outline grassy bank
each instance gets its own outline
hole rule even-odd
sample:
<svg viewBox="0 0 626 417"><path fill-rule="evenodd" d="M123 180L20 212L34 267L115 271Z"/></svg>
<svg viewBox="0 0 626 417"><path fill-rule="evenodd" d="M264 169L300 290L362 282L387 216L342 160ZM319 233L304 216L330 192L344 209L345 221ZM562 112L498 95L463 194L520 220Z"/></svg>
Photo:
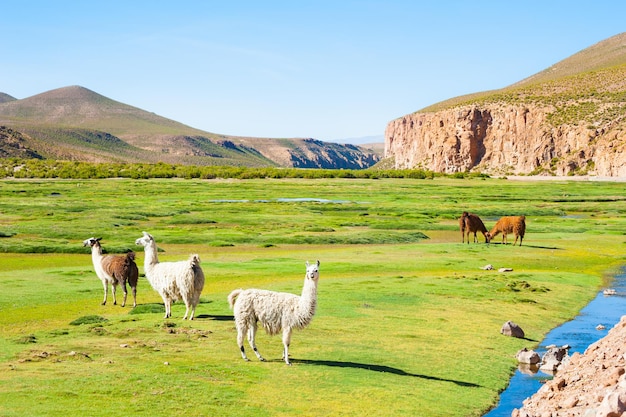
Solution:
<svg viewBox="0 0 626 417"><path fill-rule="evenodd" d="M602 282L624 264L625 192L622 184L581 182L526 183L501 180L415 180L293 179L271 180L7 180L0 182L0 266L0 367L0 415L193 415L362 415L479 416L494 403L516 364L512 355L522 347L534 347L548 330L570 318L594 296ZM103 247L111 252L137 250L140 265L144 254L132 244L144 229L154 235L161 249L161 261L185 259L190 252L199 253L207 280L195 322L181 322L185 307L176 303L172 319L164 320L161 299L141 277L137 308L101 304L102 288L92 269L90 253L79 243L91 236L103 237ZM305 260L321 260L318 311L310 327L292 335L292 368L281 363L281 339L260 333L256 344L269 362L242 362L235 341L236 334L225 296L236 287L256 287L298 293L302 286ZM523 247L461 243L456 219L464 209L479 214L489 228L500 215L526 214L527 232ZM520 324L528 340L506 338L498 332L507 319ZM498 273L500 267L513 268L512 272ZM479 269L491 263L495 271Z"/></svg>

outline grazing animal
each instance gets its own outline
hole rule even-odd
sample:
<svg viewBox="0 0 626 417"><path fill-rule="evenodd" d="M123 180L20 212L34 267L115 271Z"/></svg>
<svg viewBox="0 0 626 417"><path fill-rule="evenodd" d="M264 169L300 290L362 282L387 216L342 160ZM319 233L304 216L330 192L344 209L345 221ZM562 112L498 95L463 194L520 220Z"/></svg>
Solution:
<svg viewBox="0 0 626 417"><path fill-rule="evenodd" d="M188 260L175 262L159 262L157 255L157 247L154 239L148 232L143 232L143 236L135 241L136 245L144 246L145 255L144 264L144 271L147 279L151 285L162 297L165 307L165 318L171 317L171 304L181 298L187 307L183 319L193 320L199 299L204 286L205 277L200 265L200 260L197 254L191 255Z"/></svg>
<svg viewBox="0 0 626 417"><path fill-rule="evenodd" d="M501 217L489 233L490 239L493 239L497 234L502 233L503 237L502 243L507 244L507 234L512 233L516 236L513 245L517 243L519 237L521 247L525 232L526 227L525 220L525 216L521 216L509 216Z"/></svg>
<svg viewBox="0 0 626 417"><path fill-rule="evenodd" d="M258 289L234 290L228 296L229 305L234 312L235 323L237 330L237 340L243 360L248 360L244 347L244 338L247 333L249 343L259 360L264 361L255 344L255 336L257 328L257 322L260 322L268 334L275 335L282 331L282 340L284 348L282 357L287 365L291 365L288 351L291 339L292 329L302 329L310 323L316 311L317 299L317 285L319 277L319 260L314 264L306 263L306 273L301 296L289 293L263 290Z"/></svg>
<svg viewBox="0 0 626 417"><path fill-rule="evenodd" d="M467 243L470 244L469 237L470 233L474 233L474 243L477 243L477 232L481 232L485 238L485 243L490 243L490 237L486 228L480 217L472 213L464 211L459 219L459 224L462 237L463 244L465 240L465 236L467 236Z"/></svg>
<svg viewBox="0 0 626 417"><path fill-rule="evenodd" d="M116 295L117 285L121 285L123 290L124 295L122 307L125 306L127 298L127 290L126 283L128 283L132 290L134 302L132 307L136 307L136 296L138 280L138 269L135 260L135 252L130 252L124 255L103 255L100 241L102 238L93 237L83 241L83 246L91 246L92 259L95 271L102 282L104 290L104 298L101 304L105 305L107 301L108 289L108 285L111 285L114 304L117 304Z"/></svg>

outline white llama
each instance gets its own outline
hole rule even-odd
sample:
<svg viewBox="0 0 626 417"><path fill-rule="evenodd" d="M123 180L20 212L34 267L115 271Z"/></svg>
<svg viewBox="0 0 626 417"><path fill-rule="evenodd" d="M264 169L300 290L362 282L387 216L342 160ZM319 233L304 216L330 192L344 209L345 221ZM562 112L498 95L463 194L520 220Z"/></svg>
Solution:
<svg viewBox="0 0 626 417"><path fill-rule="evenodd" d="M135 243L144 247L145 254L144 265L144 271L147 279L151 285L162 297L165 307L165 318L171 317L171 304L181 298L187 307L183 320L189 316L189 320L193 320L197 304L204 286L205 277L200 265L200 260L197 254L191 255L188 260L175 262L159 262L157 255L157 246L152 236L148 232L143 232L143 236L137 239Z"/></svg>
<svg viewBox="0 0 626 417"><path fill-rule="evenodd" d="M104 298L101 304L105 305L107 301L108 289L108 285L111 285L114 304L117 304L116 297L116 293L117 285L122 285L124 295L122 307L126 306L127 292L126 283L128 282L132 290L134 300L133 307L136 307L136 297L138 278L138 269L135 260L135 252L130 252L124 255L109 255L103 256L100 241L102 238L93 237L83 241L83 246L91 246L92 260L96 274L102 282L104 290Z"/></svg>
<svg viewBox="0 0 626 417"><path fill-rule="evenodd" d="M305 328L311 321L316 311L317 299L317 285L319 277L319 261L311 265L307 260L304 284L301 297L294 294L256 289L234 290L229 294L228 299L229 304L234 313L235 324L238 332L237 340L243 360L248 360L244 347L244 336L247 332L249 343L259 360L264 361L255 344L255 338L258 320L269 335L277 335L282 329L282 341L284 346L283 359L287 365L292 365L289 361L289 348L292 330Z"/></svg>

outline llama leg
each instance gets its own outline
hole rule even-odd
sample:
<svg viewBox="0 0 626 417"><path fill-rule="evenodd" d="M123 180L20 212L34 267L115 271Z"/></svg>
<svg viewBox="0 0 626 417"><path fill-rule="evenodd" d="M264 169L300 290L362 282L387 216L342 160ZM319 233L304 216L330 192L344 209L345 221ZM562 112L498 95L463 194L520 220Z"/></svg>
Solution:
<svg viewBox="0 0 626 417"><path fill-rule="evenodd" d="M190 320L193 320L195 317L195 311L197 306L199 302L200 294L194 294L191 304L191 315Z"/></svg>
<svg viewBox="0 0 626 417"><path fill-rule="evenodd" d="M137 305L136 300L137 288L135 285L133 288L132 286L133 301L133 307L136 307Z"/></svg>
<svg viewBox="0 0 626 417"><path fill-rule="evenodd" d="M126 302L127 298L127 292L126 281L123 281L122 284L123 294L123 298L122 307L125 307Z"/></svg>
<svg viewBox="0 0 626 417"><path fill-rule="evenodd" d="M167 296L163 295L162 298L164 302L165 311L165 315L164 318L169 318L171 315L171 302Z"/></svg>
<svg viewBox="0 0 626 417"><path fill-rule="evenodd" d="M108 286L106 281L104 280L102 281L103 285L104 293L104 297L102 303L100 304L105 305L106 305L107 298L108 294Z"/></svg>
<svg viewBox="0 0 626 417"><path fill-rule="evenodd" d="M289 351L288 353L290 343L291 335L291 330L289 329L284 329L283 331L283 335L282 339L284 347L283 356L283 358L288 366L292 364L289 361Z"/></svg>
<svg viewBox="0 0 626 417"><path fill-rule="evenodd" d="M184 301L186 309L185 313L183 317L183 320L187 319L187 318L189 314L190 308L189 303L187 299L184 299ZM191 317L190 320L192 319Z"/></svg>
<svg viewBox="0 0 626 417"><path fill-rule="evenodd" d="M114 301L114 305L117 305L116 297L117 283L115 282L114 284L113 282L111 286L113 299Z"/></svg>
<svg viewBox="0 0 626 417"><path fill-rule="evenodd" d="M249 327L248 336L248 340L250 345L257 357L260 361L265 361L265 360L260 353L257 348L255 342L255 338L257 327L256 322Z"/></svg>
<svg viewBox="0 0 626 417"><path fill-rule="evenodd" d="M249 361L245 352L244 343L244 334L247 333L247 328L244 327L246 326L241 326L237 325L237 341L242 357L245 361Z"/></svg>
<svg viewBox="0 0 626 417"><path fill-rule="evenodd" d="M196 304L191 303L191 310L189 320L194 320L195 314L195 310Z"/></svg>
<svg viewBox="0 0 626 417"><path fill-rule="evenodd" d="M195 306L193 303L193 297L192 300L187 299L189 298L184 297L183 300L185 304L186 308L186 311L184 316L183 319L184 320L189 317L189 321L194 319L195 310Z"/></svg>

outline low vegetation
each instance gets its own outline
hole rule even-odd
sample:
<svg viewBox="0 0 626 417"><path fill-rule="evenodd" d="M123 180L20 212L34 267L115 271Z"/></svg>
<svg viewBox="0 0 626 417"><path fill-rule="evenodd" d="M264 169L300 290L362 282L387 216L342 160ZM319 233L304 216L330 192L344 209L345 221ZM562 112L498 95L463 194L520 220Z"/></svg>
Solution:
<svg viewBox="0 0 626 417"><path fill-rule="evenodd" d="M324 178L367 178L371 179L384 178L409 178L418 179L433 178L436 174L429 171L418 169L397 170L393 169L376 169L359 170L347 169L343 170L329 169L305 169L270 167L259 168L239 166L206 166L171 164L161 162L153 164L135 163L94 163L74 161L63 161L48 159L31 159L9 158L0 160L0 178L14 178L18 179L31 178L90 179L117 178L145 179L154 178L217 179L255 179L268 178L272 179L289 178L317 179ZM466 176L473 177L480 176L479 174L459 173L455 176L462 178Z"/></svg>
<svg viewBox="0 0 626 417"><path fill-rule="evenodd" d="M550 329L574 316L625 262L626 196L623 184L604 182L518 182L485 178L251 178L215 179L5 179L0 182L0 362L0 414L4 416L143 415L157 416L188 415L270 416L307 415L376 415L480 416L495 402L516 365L513 356L521 347L534 347ZM144 255L134 243L144 229L156 237L162 261L186 259L190 253L199 253L206 280L194 322L182 321L185 306L176 302L171 319L165 319L162 301L142 275L138 290L138 306L101 305L102 288L82 240L102 235L111 254L135 249L140 266ZM282 340L259 332L257 338L267 362L241 361L233 318L226 297L233 289L254 287L300 294L306 261L321 261L317 311L309 327L293 335L290 368L281 360ZM462 244L457 220L463 210L479 214L488 228L502 215L526 214L527 228L523 246ZM507 319L518 323L528 335L526 340L503 337L498 330ZM499 273L497 267L511 267L513 272ZM481 270L488 263L497 270Z"/></svg>

